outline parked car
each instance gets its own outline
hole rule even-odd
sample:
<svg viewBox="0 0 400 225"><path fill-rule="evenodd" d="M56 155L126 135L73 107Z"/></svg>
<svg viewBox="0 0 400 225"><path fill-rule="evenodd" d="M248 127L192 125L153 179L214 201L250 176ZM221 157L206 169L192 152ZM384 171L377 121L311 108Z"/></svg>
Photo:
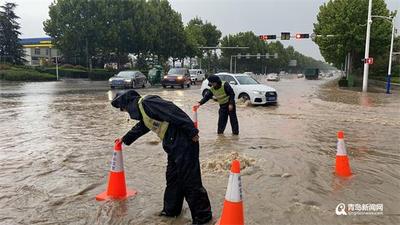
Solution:
<svg viewBox="0 0 400 225"><path fill-rule="evenodd" d="M257 81L251 77L246 74L219 73L214 75L219 76L222 81L229 82L233 89L235 93L235 99L241 99L250 100L252 104L259 105L269 103L277 103L278 99L277 93L275 89L269 86L261 84ZM209 92L208 80L204 80L201 87L201 92L204 97L208 90Z"/></svg>
<svg viewBox="0 0 400 225"><path fill-rule="evenodd" d="M279 81L280 80L280 76L278 74L274 73L271 73L267 75L267 81Z"/></svg>
<svg viewBox="0 0 400 225"><path fill-rule="evenodd" d="M297 73L297 78L303 78L305 76L301 73L299 73L298 75Z"/></svg>
<svg viewBox="0 0 400 225"><path fill-rule="evenodd" d="M179 86L183 89L185 85L190 88L191 82L189 71L187 68L171 68L165 76L161 82L161 83L164 89L165 88L168 86L174 87L175 86Z"/></svg>
<svg viewBox="0 0 400 225"><path fill-rule="evenodd" d="M115 75L109 79L109 84L111 88L117 88L115 87L124 88L131 88L142 87L144 88L147 82L147 79L145 75L139 71L122 71Z"/></svg>
<svg viewBox="0 0 400 225"><path fill-rule="evenodd" d="M205 78L205 74L204 70L200 69L189 69L190 76L192 83L195 83L197 81L203 81Z"/></svg>

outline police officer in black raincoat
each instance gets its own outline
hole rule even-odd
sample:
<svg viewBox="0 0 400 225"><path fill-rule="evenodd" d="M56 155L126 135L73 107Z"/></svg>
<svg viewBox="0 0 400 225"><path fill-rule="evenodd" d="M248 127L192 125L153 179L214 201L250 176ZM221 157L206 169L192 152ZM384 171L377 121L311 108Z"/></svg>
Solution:
<svg viewBox="0 0 400 225"><path fill-rule="evenodd" d="M197 105L197 107L205 103L209 100L214 96L220 105L219 112L218 127L217 134L223 134L227 124L228 118L229 117L233 134L238 136L239 132L239 125L236 112L235 98L235 94L232 88L228 82L222 82L220 78L216 75L212 75L208 77L208 79L210 88L203 98Z"/></svg>
<svg viewBox="0 0 400 225"><path fill-rule="evenodd" d="M189 116L173 103L169 101L164 100L158 96L150 95L143 97L133 90L119 92L110 104L122 111L128 112L131 118L139 121L132 129L123 136L122 141L125 145L130 145L137 139L151 130L157 134L162 140L163 147L168 156L168 162L166 174L166 178L167 184L164 195L164 206L160 216L175 217L180 215L184 199L186 199L191 212L193 224L202 224L206 223L212 219L211 207L207 192L202 184L199 159L199 139L198 132Z"/></svg>

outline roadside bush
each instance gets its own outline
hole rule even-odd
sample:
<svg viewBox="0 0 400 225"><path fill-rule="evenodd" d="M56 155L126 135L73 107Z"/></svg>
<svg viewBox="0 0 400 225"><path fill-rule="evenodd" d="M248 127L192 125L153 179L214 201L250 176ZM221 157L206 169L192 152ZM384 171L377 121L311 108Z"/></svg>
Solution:
<svg viewBox="0 0 400 225"><path fill-rule="evenodd" d="M68 69L60 67L59 68L58 70L60 78L61 77L74 78L88 78L88 72L83 70L73 69ZM40 67L35 70L39 70L37 71L48 73L56 75L56 68L54 67L48 68Z"/></svg>
<svg viewBox="0 0 400 225"><path fill-rule="evenodd" d="M392 72L391 72L393 77L400 77L400 65L397 65L393 67Z"/></svg>
<svg viewBox="0 0 400 225"><path fill-rule="evenodd" d="M61 68L70 69L74 69L75 66L70 64L64 64L60 66Z"/></svg>
<svg viewBox="0 0 400 225"><path fill-rule="evenodd" d="M118 73L115 71L111 71L103 69L93 69L91 73L89 73L89 79L94 80L107 80L115 74Z"/></svg>
<svg viewBox="0 0 400 225"><path fill-rule="evenodd" d="M4 80L15 81L49 81L56 80L56 76L46 73L41 73L37 71L33 70L9 69L11 70L1 70L0 73L0 79Z"/></svg>
<svg viewBox="0 0 400 225"><path fill-rule="evenodd" d="M80 70L85 70L86 72L87 68L85 67L80 65L76 65L72 68Z"/></svg>
<svg viewBox="0 0 400 225"><path fill-rule="evenodd" d="M11 66L7 64L0 64L0 70L7 70L11 68Z"/></svg>

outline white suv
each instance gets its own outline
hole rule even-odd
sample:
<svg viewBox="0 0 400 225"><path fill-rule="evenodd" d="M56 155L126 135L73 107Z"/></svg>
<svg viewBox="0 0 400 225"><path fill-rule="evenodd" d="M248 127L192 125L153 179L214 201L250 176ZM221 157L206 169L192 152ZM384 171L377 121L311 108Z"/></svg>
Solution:
<svg viewBox="0 0 400 225"><path fill-rule="evenodd" d="M200 69L189 69L189 71L191 79L192 82L201 81L203 81L205 78L205 74L204 70Z"/></svg>
<svg viewBox="0 0 400 225"><path fill-rule="evenodd" d="M275 89L269 86L261 84L257 81L251 77L245 74L218 73L214 75L219 76L222 81L228 81L235 93L235 100L242 98L251 101L251 103L255 105L259 105L269 103L276 104L278 100L277 93ZM208 80L204 80L201 87L201 92L203 97L209 89Z"/></svg>

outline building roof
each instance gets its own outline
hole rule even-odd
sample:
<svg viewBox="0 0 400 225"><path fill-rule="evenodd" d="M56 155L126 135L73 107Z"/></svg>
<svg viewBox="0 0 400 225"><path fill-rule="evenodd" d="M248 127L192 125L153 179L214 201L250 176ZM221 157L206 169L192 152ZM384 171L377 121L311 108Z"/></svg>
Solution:
<svg viewBox="0 0 400 225"><path fill-rule="evenodd" d="M27 48L44 47L53 47L52 42L53 38L49 37L44 37L40 38L26 38L20 39L20 44L24 46L23 47Z"/></svg>

